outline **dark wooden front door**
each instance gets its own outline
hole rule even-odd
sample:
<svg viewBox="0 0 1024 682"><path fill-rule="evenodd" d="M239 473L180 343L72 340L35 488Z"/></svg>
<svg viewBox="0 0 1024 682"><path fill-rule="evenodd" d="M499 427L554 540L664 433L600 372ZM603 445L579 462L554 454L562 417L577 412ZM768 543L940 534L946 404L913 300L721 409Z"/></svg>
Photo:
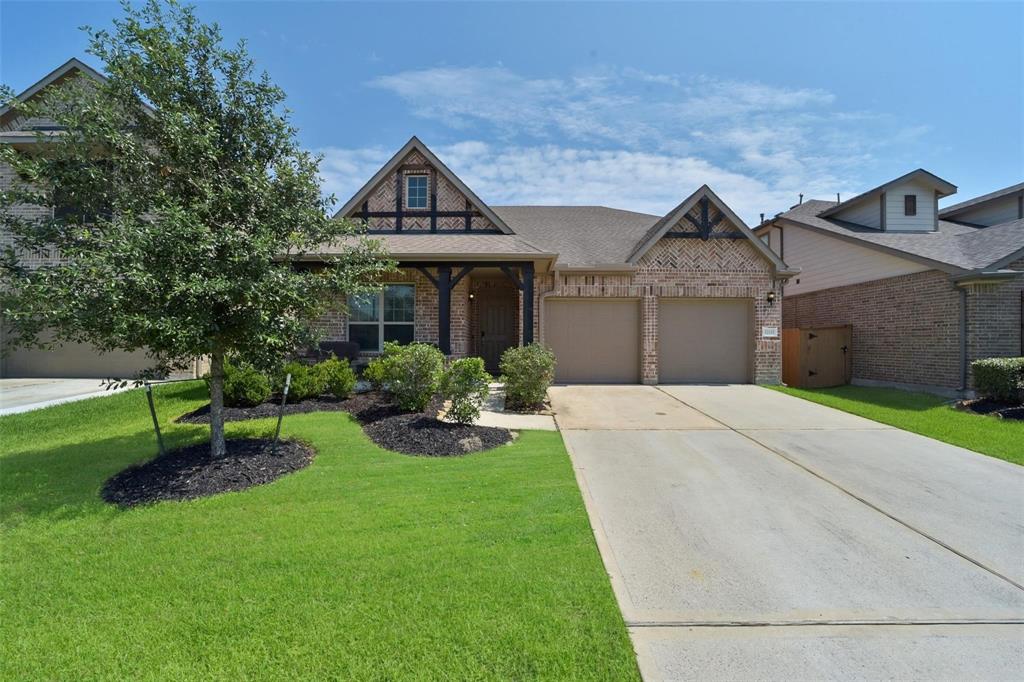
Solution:
<svg viewBox="0 0 1024 682"><path fill-rule="evenodd" d="M496 372L499 366L501 354L516 343L515 332L515 322L517 306L516 289L509 287L489 287L481 289L477 295L477 312L479 316L479 337L478 348L489 372Z"/></svg>

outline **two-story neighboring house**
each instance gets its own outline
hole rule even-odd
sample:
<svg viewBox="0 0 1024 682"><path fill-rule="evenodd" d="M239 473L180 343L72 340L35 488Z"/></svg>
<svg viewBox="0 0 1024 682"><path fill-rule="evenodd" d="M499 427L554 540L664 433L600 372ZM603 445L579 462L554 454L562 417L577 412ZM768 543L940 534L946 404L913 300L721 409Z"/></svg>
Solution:
<svg viewBox="0 0 1024 682"><path fill-rule="evenodd" d="M89 345L68 343L49 350L23 348L11 348L4 345L2 320L0 320L0 344L4 351L0 356L0 377L46 377L85 378L130 377L151 366L152 362L143 351L101 353ZM0 144L11 146L26 154L37 153L41 132L44 137L62 134L60 128L50 119L26 119L7 107L0 109ZM81 77L102 80L104 76L79 60L72 58L17 96L23 102L40 96L47 87L59 87L69 79ZM59 262L60 254L53 250L42 253L20 253L19 259L22 264L31 267L40 267ZM32 218L59 216L62 206L23 205L14 209L21 216ZM9 165L0 162L0 187L7 188L19 180ZM0 226L0 248L11 246L14 239Z"/></svg>
<svg viewBox="0 0 1024 682"><path fill-rule="evenodd" d="M802 271L786 284L783 305L784 328L847 325L853 328L853 382L914 387L952 394L970 388L969 362L982 357L1022 356L1022 292L1024 288L1024 182L941 210L938 201L957 192L955 186L921 168L843 202L807 200L761 225L755 231L789 264Z"/></svg>

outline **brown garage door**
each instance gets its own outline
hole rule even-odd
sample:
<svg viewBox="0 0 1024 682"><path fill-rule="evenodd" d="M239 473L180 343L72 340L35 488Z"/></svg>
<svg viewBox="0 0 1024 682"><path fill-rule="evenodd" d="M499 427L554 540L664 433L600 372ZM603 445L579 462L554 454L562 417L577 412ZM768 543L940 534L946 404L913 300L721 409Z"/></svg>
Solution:
<svg viewBox="0 0 1024 682"><path fill-rule="evenodd" d="M659 301L659 336L658 341L659 383L746 383L751 381L752 354L752 305L748 299L705 299L663 298Z"/></svg>
<svg viewBox="0 0 1024 682"><path fill-rule="evenodd" d="M545 327L544 342L554 350L557 360L556 381L570 383L640 383L640 301L633 299L548 299L545 303Z"/></svg>

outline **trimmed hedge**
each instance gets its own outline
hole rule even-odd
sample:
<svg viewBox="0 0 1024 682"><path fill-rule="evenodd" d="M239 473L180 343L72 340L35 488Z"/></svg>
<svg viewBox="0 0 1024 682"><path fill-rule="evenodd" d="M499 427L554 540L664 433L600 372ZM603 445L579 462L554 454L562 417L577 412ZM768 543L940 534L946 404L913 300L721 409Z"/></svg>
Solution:
<svg viewBox="0 0 1024 682"><path fill-rule="evenodd" d="M241 364L237 365L229 360L224 361L224 405L231 407L251 407L260 404L269 398L271 394L270 380L251 366ZM207 375L207 385L209 385L209 379Z"/></svg>
<svg viewBox="0 0 1024 682"><path fill-rule="evenodd" d="M973 371L974 387L978 394L989 399L1013 403L1018 403L1024 401L1024 356L1014 358L987 358L974 361L971 366Z"/></svg>
<svg viewBox="0 0 1024 682"><path fill-rule="evenodd" d="M530 409L543 404L547 390L555 376L555 356L551 350L537 343L525 346L508 348L502 355L500 363L501 380L505 385L506 404L511 407L521 409Z"/></svg>
<svg viewBox="0 0 1024 682"><path fill-rule="evenodd" d="M371 362L364 371L363 376L376 386L390 392L403 409L418 412L424 410L438 390L444 369L444 355L434 346L422 342L405 345L389 342L385 344L383 354Z"/></svg>
<svg viewBox="0 0 1024 682"><path fill-rule="evenodd" d="M324 378L327 390L339 400L347 399L354 390L357 381L356 376L347 359L342 361L333 356L314 366L314 371L320 373Z"/></svg>
<svg viewBox="0 0 1024 682"><path fill-rule="evenodd" d="M318 397L327 390L327 378L322 371L298 361L291 361L283 366L277 376L274 387L274 392L281 395L287 374L292 374L288 398L289 403L300 402L307 399Z"/></svg>
<svg viewBox="0 0 1024 682"><path fill-rule="evenodd" d="M470 424L476 422L480 415L480 408L489 395L489 382L493 379L485 369L483 358L477 357L468 357L452 361L443 375L440 385L441 396L451 402L446 415L457 423Z"/></svg>

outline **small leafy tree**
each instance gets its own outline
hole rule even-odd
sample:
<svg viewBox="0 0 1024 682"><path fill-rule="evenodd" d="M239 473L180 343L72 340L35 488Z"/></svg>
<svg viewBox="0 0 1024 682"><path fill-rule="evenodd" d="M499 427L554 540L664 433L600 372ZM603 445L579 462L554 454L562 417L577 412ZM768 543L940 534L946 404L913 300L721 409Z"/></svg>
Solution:
<svg viewBox="0 0 1024 682"><path fill-rule="evenodd" d="M25 155L6 145L0 152L22 180L0 193L0 222L15 239L0 261L0 302L9 344L42 346L42 331L54 329L56 342L90 342L102 350L147 350L154 359L154 372L183 367L199 355L210 359L211 455L224 455L223 402L225 356L267 371L294 348L313 340L309 322L348 294L376 289L381 274L394 268L378 242L363 237L355 224L326 217L334 198L322 199L318 176L319 159L302 150L283 104L285 95L265 74L257 75L244 44L224 47L218 26L201 24L190 7L151 0L139 9L124 3L124 14L109 31L89 29L90 53L103 61L109 80L79 79L59 84L26 104L6 95L6 103L25 116L48 116L65 130L59 135L38 134L39 153ZM31 219L12 209L22 204L49 205L70 206L55 219ZM20 257L54 247L63 256L59 264L32 269ZM324 244L331 244L331 257L318 256Z"/></svg>

